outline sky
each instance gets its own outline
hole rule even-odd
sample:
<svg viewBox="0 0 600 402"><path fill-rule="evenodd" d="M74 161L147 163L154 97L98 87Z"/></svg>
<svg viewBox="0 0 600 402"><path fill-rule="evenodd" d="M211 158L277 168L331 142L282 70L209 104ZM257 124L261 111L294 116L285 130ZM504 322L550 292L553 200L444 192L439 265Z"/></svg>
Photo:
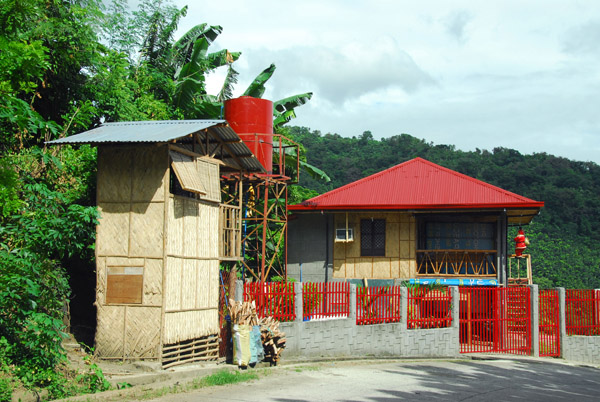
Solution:
<svg viewBox="0 0 600 402"><path fill-rule="evenodd" d="M223 31L209 50L241 51L242 55L234 66L240 74L234 95L240 95L256 75L273 63L278 67L268 83L264 98L276 100L299 93L314 92L311 102L296 109L297 117L290 124L348 137L357 136L368 130L378 139L406 133L434 144L448 144L465 151L502 147L515 149L524 154L543 152L579 161L600 162L600 0L489 0L485 1L325 0L270 1L266 0L175 1L178 8L188 4L188 14L180 22L178 35L202 22L223 27ZM209 93L217 93L225 73L216 72L210 76Z"/></svg>

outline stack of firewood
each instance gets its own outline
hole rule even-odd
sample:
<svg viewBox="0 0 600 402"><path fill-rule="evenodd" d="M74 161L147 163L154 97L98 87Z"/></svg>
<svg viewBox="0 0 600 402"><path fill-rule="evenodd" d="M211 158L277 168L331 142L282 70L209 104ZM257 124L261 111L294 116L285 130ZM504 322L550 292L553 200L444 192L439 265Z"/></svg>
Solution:
<svg viewBox="0 0 600 402"><path fill-rule="evenodd" d="M232 324L249 325L254 326L259 324L254 301L250 302L237 302L231 299L229 301L229 310Z"/></svg>
<svg viewBox="0 0 600 402"><path fill-rule="evenodd" d="M284 332L280 331L279 326L279 322L271 317L265 317L260 320L261 334L262 343L264 348L265 356L265 360L269 360L272 364L276 364L280 357L282 351L285 347L286 340Z"/></svg>

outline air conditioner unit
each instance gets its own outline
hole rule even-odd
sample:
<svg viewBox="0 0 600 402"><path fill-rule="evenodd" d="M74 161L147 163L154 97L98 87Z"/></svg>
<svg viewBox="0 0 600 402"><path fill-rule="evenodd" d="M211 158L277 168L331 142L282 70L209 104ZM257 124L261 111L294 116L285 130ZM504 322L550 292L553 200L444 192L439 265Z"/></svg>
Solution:
<svg viewBox="0 0 600 402"><path fill-rule="evenodd" d="M351 228L345 229L347 228L337 228L336 230L336 234L335 241L338 242L351 242L354 240L353 235L353 229Z"/></svg>

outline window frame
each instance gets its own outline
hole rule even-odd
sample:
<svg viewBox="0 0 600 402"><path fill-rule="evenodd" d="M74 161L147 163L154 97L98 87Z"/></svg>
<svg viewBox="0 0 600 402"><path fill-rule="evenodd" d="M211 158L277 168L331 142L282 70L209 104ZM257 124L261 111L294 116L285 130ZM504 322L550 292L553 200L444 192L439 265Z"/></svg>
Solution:
<svg viewBox="0 0 600 402"><path fill-rule="evenodd" d="M367 219L361 219L360 224L361 235L360 240L361 240L360 251L362 257L385 257L386 253L386 219L375 219L369 218ZM363 240L366 236L370 236L370 241L371 247L366 248ZM373 247L377 243L376 240L377 236L381 236L382 247ZM375 230L378 223L382 223L383 228L382 232Z"/></svg>

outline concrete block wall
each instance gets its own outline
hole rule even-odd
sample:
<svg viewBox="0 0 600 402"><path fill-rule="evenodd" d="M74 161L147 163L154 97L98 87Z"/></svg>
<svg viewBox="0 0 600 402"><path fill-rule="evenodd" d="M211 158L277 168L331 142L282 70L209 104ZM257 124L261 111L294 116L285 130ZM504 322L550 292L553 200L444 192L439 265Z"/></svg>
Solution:
<svg viewBox="0 0 600 402"><path fill-rule="evenodd" d="M559 292L560 316L560 329L561 351L561 357L567 360L600 365L600 336L585 336L567 335L566 331L565 304L565 288L558 288ZM600 301L600 290L596 290L596 296Z"/></svg>
<svg viewBox="0 0 600 402"><path fill-rule="evenodd" d="M453 299L453 319L451 328L429 329L408 329L405 315L399 323L368 325L356 325L356 289L355 285L351 285L350 313L348 318L311 321L302 322L302 308L297 306L297 319L293 322L282 322L279 327L286 333L287 343L283 358L357 357L459 357L459 328L458 313L459 297L457 288L451 288ZM402 311L407 311L407 291L403 288L402 299ZM301 283L296 283L297 300L301 300Z"/></svg>

